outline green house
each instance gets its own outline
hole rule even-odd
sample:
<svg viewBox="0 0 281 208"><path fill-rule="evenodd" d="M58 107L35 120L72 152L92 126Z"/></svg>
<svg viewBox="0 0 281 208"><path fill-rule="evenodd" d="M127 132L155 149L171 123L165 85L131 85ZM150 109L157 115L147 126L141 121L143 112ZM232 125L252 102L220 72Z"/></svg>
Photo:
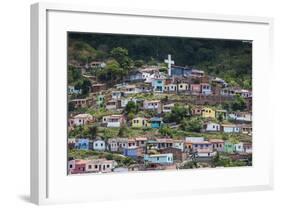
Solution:
<svg viewBox="0 0 281 208"><path fill-rule="evenodd" d="M224 152L229 153L234 153L235 149L235 145L232 143L228 141L226 141L224 145Z"/></svg>
<svg viewBox="0 0 281 208"><path fill-rule="evenodd" d="M97 95L96 100L96 104L98 108L100 108L104 107L104 99L105 101L104 95Z"/></svg>

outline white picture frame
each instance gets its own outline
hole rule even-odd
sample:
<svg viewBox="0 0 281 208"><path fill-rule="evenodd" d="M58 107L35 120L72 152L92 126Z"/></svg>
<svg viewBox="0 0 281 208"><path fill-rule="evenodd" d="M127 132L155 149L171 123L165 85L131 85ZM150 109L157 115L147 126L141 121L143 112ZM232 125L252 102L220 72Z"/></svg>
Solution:
<svg viewBox="0 0 281 208"><path fill-rule="evenodd" d="M272 69L272 34L273 22L272 18L235 16L208 14L200 14L188 12L143 10L114 8L102 8L93 6L44 3L39 3L31 5L31 202L38 204L61 203L90 201L111 200L123 198L161 197L199 193L263 190L273 189L272 134L268 130L272 121L271 116L261 109L272 107L270 96L264 83L270 84L270 76L262 73L265 68L269 73ZM153 172L122 174L75 176L67 176L66 171L66 117L65 113L66 105L66 85L66 31L93 32L107 32L122 34L142 34L176 36L239 39L253 40L253 94L254 98L253 107L253 132L254 143L253 150L254 158L252 167L244 168L223 168L196 170ZM147 184L156 184L148 189ZM193 28L188 30L179 28ZM54 107L54 100L58 101ZM95 21L100 24L93 25ZM173 31L169 30L170 26ZM198 181L194 181L197 177ZM165 181L164 185L161 181Z"/></svg>

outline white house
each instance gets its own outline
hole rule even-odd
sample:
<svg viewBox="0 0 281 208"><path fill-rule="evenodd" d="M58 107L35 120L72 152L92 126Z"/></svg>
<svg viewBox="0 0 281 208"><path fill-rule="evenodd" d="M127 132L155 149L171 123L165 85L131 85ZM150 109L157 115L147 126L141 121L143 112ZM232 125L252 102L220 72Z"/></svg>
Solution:
<svg viewBox="0 0 281 208"><path fill-rule="evenodd" d="M74 126L72 125L76 126L88 124L93 121L93 116L89 114L79 114L70 119L70 126Z"/></svg>
<svg viewBox="0 0 281 208"><path fill-rule="evenodd" d="M97 139L93 141L93 149L97 151L105 151L106 148L105 141L101 139Z"/></svg>
<svg viewBox="0 0 281 208"><path fill-rule="evenodd" d="M113 160L108 160L101 158L103 159L99 159L87 160L86 165L86 172L92 172L99 173L97 172L105 173L112 172L115 167L116 167L117 163Z"/></svg>
<svg viewBox="0 0 281 208"><path fill-rule="evenodd" d="M185 144L183 140L174 140L172 146L173 148L180 149L183 153L185 146Z"/></svg>
<svg viewBox="0 0 281 208"><path fill-rule="evenodd" d="M187 83L179 83L178 86L178 91L180 92L184 92L189 90L189 84Z"/></svg>
<svg viewBox="0 0 281 208"><path fill-rule="evenodd" d="M203 83L199 84L201 85L201 93L205 95L209 95L212 94L211 85L208 83Z"/></svg>
<svg viewBox="0 0 281 208"><path fill-rule="evenodd" d="M161 111L161 101L159 100L145 100L143 103L143 108L146 110L155 110L159 111L159 108Z"/></svg>
<svg viewBox="0 0 281 208"><path fill-rule="evenodd" d="M107 125L107 127L119 127L123 124L125 123L125 119L123 115L110 115L108 116L104 116L102 120L102 123Z"/></svg>
<svg viewBox="0 0 281 208"><path fill-rule="evenodd" d="M222 124L221 127L223 132L228 133L240 133L241 129L242 128L237 125L231 124Z"/></svg>
<svg viewBox="0 0 281 208"><path fill-rule="evenodd" d="M252 97L252 92L248 90L242 89L240 90L236 90L235 93L242 96L243 98L247 98Z"/></svg>
<svg viewBox="0 0 281 208"><path fill-rule="evenodd" d="M204 130L207 131L212 132L216 132L220 131L220 124L215 123L211 122L207 122L209 123L204 124Z"/></svg>
<svg viewBox="0 0 281 208"><path fill-rule="evenodd" d="M171 84L166 84L164 87L164 91L169 92L175 92L179 89L178 88L177 84L169 83Z"/></svg>
<svg viewBox="0 0 281 208"><path fill-rule="evenodd" d="M75 89L75 87L73 86L68 86L68 93L71 94L81 94L82 93L82 89Z"/></svg>
<svg viewBox="0 0 281 208"><path fill-rule="evenodd" d="M228 115L230 119L242 122L252 122L252 114L248 112L238 112L234 113L231 113Z"/></svg>
<svg viewBox="0 0 281 208"><path fill-rule="evenodd" d="M121 99L122 95L123 97L123 92L119 91L112 91L111 95L112 97L112 99L118 100L116 99Z"/></svg>
<svg viewBox="0 0 281 208"><path fill-rule="evenodd" d="M202 157L203 158L207 158L214 157L216 154L216 152L211 151L213 150L207 149L197 149L197 154L199 158Z"/></svg>
<svg viewBox="0 0 281 208"><path fill-rule="evenodd" d="M118 108L118 100L109 100L106 104L106 109L109 110L114 110Z"/></svg>
<svg viewBox="0 0 281 208"><path fill-rule="evenodd" d="M185 141L188 142L204 142L204 137L185 137Z"/></svg>
<svg viewBox="0 0 281 208"><path fill-rule="evenodd" d="M242 142L236 144L234 144L235 150L235 151L240 153L244 152L244 146Z"/></svg>
<svg viewBox="0 0 281 208"><path fill-rule="evenodd" d="M176 104L173 103L169 104L163 105L162 110L162 112L167 113L172 111L172 109L175 105Z"/></svg>

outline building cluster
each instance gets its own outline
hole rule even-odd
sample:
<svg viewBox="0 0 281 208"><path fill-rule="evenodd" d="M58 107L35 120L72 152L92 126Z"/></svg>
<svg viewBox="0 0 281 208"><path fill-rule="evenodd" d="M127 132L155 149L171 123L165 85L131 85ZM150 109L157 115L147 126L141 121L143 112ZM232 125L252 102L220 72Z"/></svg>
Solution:
<svg viewBox="0 0 281 208"><path fill-rule="evenodd" d="M177 140L169 138L157 138L137 137L135 138L111 138L106 141L99 138L93 140L86 138L68 139L68 145L69 149L86 150L92 150L100 152L109 152L119 154L131 158L136 162L128 166L122 166L118 165L118 162L104 158L90 158L86 160L74 159L69 160L68 165L69 174L82 173L102 173L131 171L144 170L152 170L175 169L180 168L185 162L195 160L208 162L219 152L236 155L240 156L242 158L252 153L252 144L243 142L233 143L219 139L206 139L203 137L186 137L181 140Z"/></svg>
<svg viewBox="0 0 281 208"><path fill-rule="evenodd" d="M89 96L85 98L77 98L69 100L76 109L83 108L102 109L107 110L107 114L99 118L87 113L69 114L68 129L71 130L78 126L87 126L93 124L101 127L112 128L119 128L126 126L133 128L159 129L165 124L176 129L179 124L166 123L162 120L167 113L171 113L174 107L179 104L188 108L191 116L204 118L204 122L201 128L201 133L216 133L252 135L252 114L251 110L252 100L252 94L251 90L231 87L222 79L205 75L204 71L175 65L170 56L165 61L168 65L167 73L162 72L161 67L154 66L133 70L122 83L113 86L103 83L98 83L94 80L91 87ZM82 159L70 158L68 162L68 174L83 173L101 173L146 170L176 169L195 158L208 162L219 152L230 154L235 154L238 159L242 155L252 155L252 142L245 142L233 143L227 140L215 139L207 139L203 137L184 137L179 140L168 138L143 137L125 138L109 138L103 139L97 136L93 139L80 137L74 138L68 138L68 149L91 150L99 152L109 152L133 159L135 163L128 165L121 165L113 159L99 158L92 158ZM243 97L246 103L246 110L242 112L229 112L217 106L222 103L232 101L237 94ZM142 113L130 118L125 114L125 109L129 102L134 102ZM72 86L68 86L68 95L78 95L82 93L81 89L76 89ZM167 99L156 99L155 95L179 95L180 99L171 97ZM135 95L148 95L140 98Z"/></svg>

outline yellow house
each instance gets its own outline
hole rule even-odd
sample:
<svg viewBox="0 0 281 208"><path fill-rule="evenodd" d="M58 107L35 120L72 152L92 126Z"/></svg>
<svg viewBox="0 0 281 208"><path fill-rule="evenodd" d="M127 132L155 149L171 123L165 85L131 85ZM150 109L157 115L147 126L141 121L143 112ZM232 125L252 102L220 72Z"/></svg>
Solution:
<svg viewBox="0 0 281 208"><path fill-rule="evenodd" d="M215 118L216 116L215 110L212 109L207 107L204 107L202 110L202 117L207 118Z"/></svg>
<svg viewBox="0 0 281 208"><path fill-rule="evenodd" d="M137 117L133 119L132 120L132 127L141 128L145 127L149 127L149 124L148 119L147 119L143 117Z"/></svg>

